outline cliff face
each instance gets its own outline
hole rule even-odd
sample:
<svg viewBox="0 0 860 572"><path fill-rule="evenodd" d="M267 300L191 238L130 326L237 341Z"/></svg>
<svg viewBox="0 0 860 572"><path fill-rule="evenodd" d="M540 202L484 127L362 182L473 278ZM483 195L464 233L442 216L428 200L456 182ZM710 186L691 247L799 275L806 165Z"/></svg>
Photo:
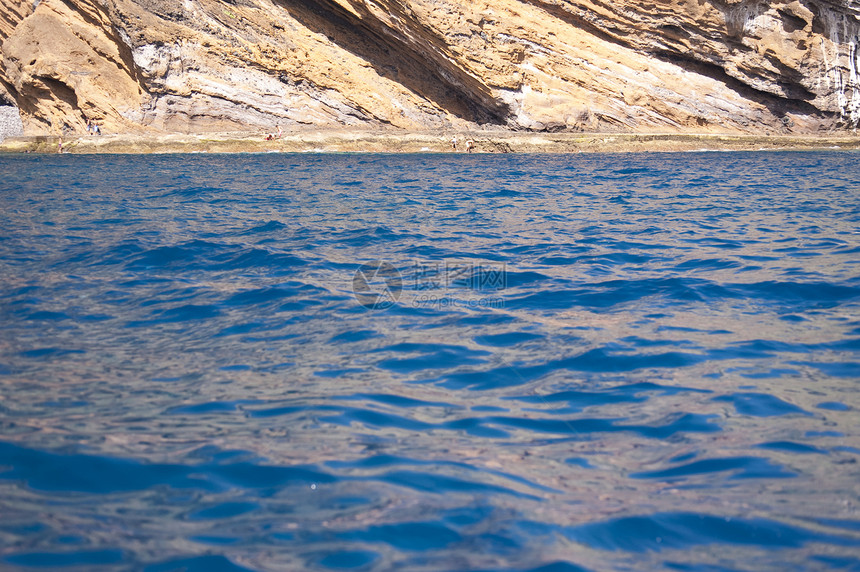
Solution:
<svg viewBox="0 0 860 572"><path fill-rule="evenodd" d="M28 131L84 130L87 119L99 119L105 131L232 131L296 126L392 126L417 130L474 128L478 124L537 130L707 131L762 133L808 133L855 127L860 120L860 83L857 48L860 31L860 6L850 0L474 0L35 0L4 0L0 8L1 59L0 100L19 106Z"/></svg>

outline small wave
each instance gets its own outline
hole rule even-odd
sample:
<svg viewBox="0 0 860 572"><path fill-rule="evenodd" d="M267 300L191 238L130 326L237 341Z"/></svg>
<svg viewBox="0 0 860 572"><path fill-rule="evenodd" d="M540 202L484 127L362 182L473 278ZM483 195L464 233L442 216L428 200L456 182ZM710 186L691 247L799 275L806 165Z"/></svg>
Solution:
<svg viewBox="0 0 860 572"><path fill-rule="evenodd" d="M253 570L236 564L228 558L222 555L205 555L199 556L176 558L172 558L149 565L144 569L144 572L172 572L178 570L182 570L185 572L208 572L212 571L223 572L254 572Z"/></svg>
<svg viewBox="0 0 860 572"><path fill-rule="evenodd" d="M797 477L796 473L786 471L780 466L774 464L766 459L758 457L726 457L714 459L704 459L662 470L632 473L630 478L665 480L677 480L696 475L726 472L732 472L731 479L776 478L786 478Z"/></svg>
<svg viewBox="0 0 860 572"><path fill-rule="evenodd" d="M768 417L797 414L802 415L811 416L812 414L793 404L787 402L775 396L769 394L755 393L739 393L729 395L719 396L712 398L713 401L731 403L739 414L757 417Z"/></svg>
<svg viewBox="0 0 860 572"><path fill-rule="evenodd" d="M773 441L759 444L756 447L768 450L780 451L797 454L828 454L827 451L820 449L816 447L800 443L789 441Z"/></svg>
<svg viewBox="0 0 860 572"><path fill-rule="evenodd" d="M287 227L284 223L274 220L270 220L263 224L248 229L238 233L241 236L250 236L280 231L286 229Z"/></svg>
<svg viewBox="0 0 860 572"><path fill-rule="evenodd" d="M104 550L68 550L60 552L21 552L8 555L3 559L12 565L19 566L41 568L50 567L87 566L106 566L118 564L128 559L122 550L106 549Z"/></svg>
<svg viewBox="0 0 860 572"><path fill-rule="evenodd" d="M846 541L836 536L824 534L762 518L737 518L695 513L659 513L654 515L624 517L596 523L591 523L572 528L567 531L568 538L596 549L612 551L619 550L630 552L654 552L683 549L710 544L753 545L771 548L797 548L809 543L818 542L841 545Z"/></svg>

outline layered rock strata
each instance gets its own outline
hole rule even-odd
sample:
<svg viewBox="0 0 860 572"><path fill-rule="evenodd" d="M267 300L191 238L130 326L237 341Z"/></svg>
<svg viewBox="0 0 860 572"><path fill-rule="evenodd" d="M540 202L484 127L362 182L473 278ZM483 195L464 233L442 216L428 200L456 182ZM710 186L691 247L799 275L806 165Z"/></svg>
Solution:
<svg viewBox="0 0 860 572"><path fill-rule="evenodd" d="M483 126L533 130L665 132L815 133L854 128L860 120L860 83L857 48L860 31L860 7L852 0L617 0L319 0L5 0L0 7L1 58L0 102L19 107L27 132L85 131L87 120L97 121L105 132L195 132L271 130L295 127L393 127L411 130L466 130Z"/></svg>

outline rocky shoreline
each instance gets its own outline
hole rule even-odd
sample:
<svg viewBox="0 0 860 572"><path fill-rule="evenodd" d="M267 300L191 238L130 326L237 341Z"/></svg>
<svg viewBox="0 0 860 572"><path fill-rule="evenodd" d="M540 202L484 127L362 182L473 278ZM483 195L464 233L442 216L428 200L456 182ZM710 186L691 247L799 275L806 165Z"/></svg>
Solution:
<svg viewBox="0 0 860 572"><path fill-rule="evenodd" d="M784 150L860 150L860 136L839 135L821 136L761 136L724 134L559 133L543 133L499 131L443 133L424 133L392 131L338 130L294 132L272 139L261 133L177 134L152 135L128 134L65 137L62 141L62 152L73 154L219 153L309 152L354 153L467 153L466 141L472 141L473 153L568 153L591 152L659 152ZM0 144L0 153L58 153L61 139L55 136L9 137ZM456 149L451 143L456 136Z"/></svg>

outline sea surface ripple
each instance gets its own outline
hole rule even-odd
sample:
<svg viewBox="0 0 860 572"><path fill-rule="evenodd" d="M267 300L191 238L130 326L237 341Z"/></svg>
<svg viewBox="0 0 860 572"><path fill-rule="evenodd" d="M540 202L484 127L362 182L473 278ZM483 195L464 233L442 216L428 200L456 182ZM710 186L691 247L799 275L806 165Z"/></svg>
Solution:
<svg viewBox="0 0 860 572"><path fill-rule="evenodd" d="M555 155L318 155L0 156L0 569L249 571L288 570L860 570L860 164L855 153L817 152Z"/></svg>

